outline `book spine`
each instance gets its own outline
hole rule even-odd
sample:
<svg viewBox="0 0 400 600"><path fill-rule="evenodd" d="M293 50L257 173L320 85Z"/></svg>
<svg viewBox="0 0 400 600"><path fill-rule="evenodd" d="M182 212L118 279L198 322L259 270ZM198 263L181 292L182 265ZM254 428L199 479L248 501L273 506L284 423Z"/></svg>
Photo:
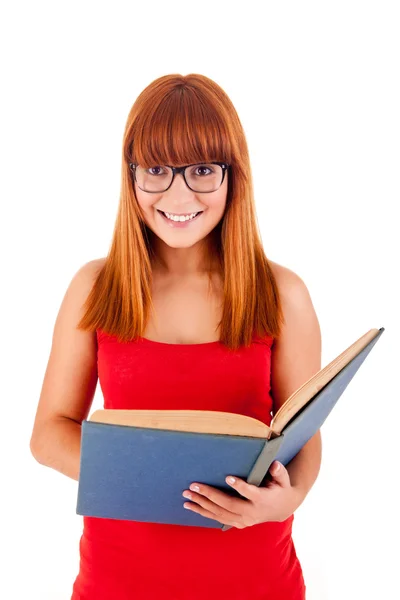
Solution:
<svg viewBox="0 0 400 600"><path fill-rule="evenodd" d="M272 439L266 440L264 446L252 468L247 478L246 482L253 485L259 486L267 473L269 468L278 452L284 438L284 434ZM223 525L221 529L223 532L232 528L228 525Z"/></svg>

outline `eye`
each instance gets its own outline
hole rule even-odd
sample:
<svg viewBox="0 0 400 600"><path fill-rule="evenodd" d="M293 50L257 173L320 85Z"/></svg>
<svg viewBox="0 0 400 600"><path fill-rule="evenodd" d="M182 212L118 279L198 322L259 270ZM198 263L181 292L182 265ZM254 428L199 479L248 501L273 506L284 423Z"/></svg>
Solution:
<svg viewBox="0 0 400 600"><path fill-rule="evenodd" d="M211 173L214 172L212 167L209 165L197 165L194 169L194 174L199 175L200 173L200 177L203 174L207 175L209 173L204 173L204 170L206 170ZM200 169L201 173L196 172Z"/></svg>
<svg viewBox="0 0 400 600"><path fill-rule="evenodd" d="M155 170L165 169L161 166L157 165L153 167L148 168L150 169L146 169L150 174L151 175L155 175L164 174L162 173L153 173L150 171Z"/></svg>

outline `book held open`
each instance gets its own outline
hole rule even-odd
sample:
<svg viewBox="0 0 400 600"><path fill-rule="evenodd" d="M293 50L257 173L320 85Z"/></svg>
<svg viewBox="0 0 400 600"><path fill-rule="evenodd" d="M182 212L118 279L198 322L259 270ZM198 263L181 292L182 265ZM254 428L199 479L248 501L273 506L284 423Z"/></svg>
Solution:
<svg viewBox="0 0 400 600"><path fill-rule="evenodd" d="M272 462L277 460L286 465L319 429L367 356L384 331L383 327L379 329L371 329L301 386L290 396L273 417L270 426L249 416L226 412L195 410L120 410L102 409L94 411L90 418L82 422L81 454L77 509L77 514L96 517L217 528L226 531L231 527L183 508L181 493L195 480L220 489L228 494L243 498L224 481L227 474L233 474L253 485L261 485Z"/></svg>

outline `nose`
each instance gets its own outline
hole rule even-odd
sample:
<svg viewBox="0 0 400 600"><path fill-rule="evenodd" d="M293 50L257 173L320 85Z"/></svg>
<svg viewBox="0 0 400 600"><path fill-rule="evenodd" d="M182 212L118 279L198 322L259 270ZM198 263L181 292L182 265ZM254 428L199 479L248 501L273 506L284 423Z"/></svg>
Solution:
<svg viewBox="0 0 400 600"><path fill-rule="evenodd" d="M185 181L183 172L179 172L181 173L176 173L176 174L172 183L169 189L165 192L166 194L172 191L175 191L180 193L181 195L185 190L188 194L193 195L194 193L187 185Z"/></svg>

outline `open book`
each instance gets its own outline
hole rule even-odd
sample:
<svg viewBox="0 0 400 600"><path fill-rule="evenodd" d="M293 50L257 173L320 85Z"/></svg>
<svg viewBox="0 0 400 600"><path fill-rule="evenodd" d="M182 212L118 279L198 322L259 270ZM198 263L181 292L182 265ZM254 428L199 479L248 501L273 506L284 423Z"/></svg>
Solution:
<svg viewBox="0 0 400 600"><path fill-rule="evenodd" d="M256 419L235 413L195 410L96 410L89 419L82 422L80 470L77 507L77 514L97 517L218 528L224 531L230 527L183 508L182 492L194 481L199 481L241 498L239 494L224 481L227 474L233 474L253 485L261 485L274 459L286 465L319 429L367 356L384 331L384 327L370 330L295 391L275 414L269 426Z"/></svg>

